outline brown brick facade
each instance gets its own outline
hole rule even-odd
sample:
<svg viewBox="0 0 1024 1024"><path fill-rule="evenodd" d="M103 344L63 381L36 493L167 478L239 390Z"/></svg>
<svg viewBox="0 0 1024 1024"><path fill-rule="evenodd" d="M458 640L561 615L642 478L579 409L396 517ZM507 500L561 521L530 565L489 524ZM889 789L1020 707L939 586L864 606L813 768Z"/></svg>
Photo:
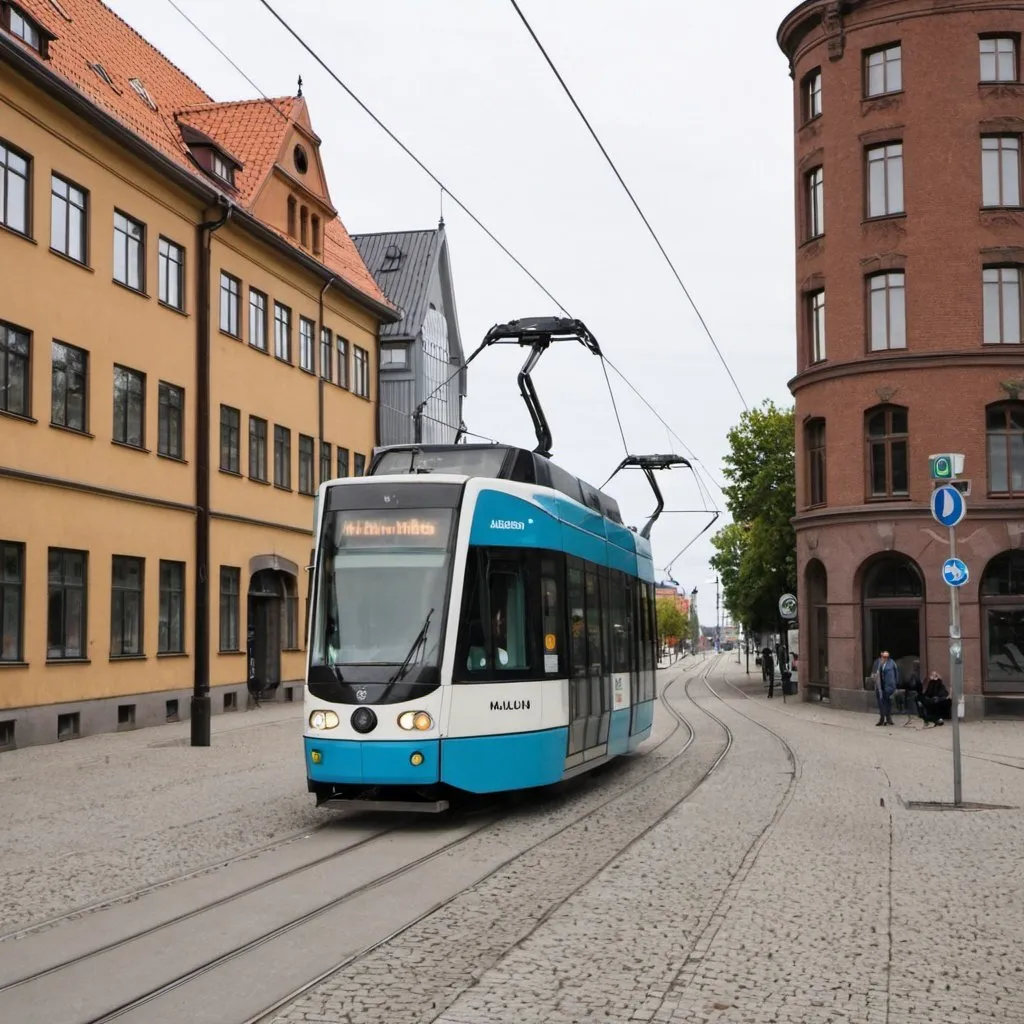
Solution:
<svg viewBox="0 0 1024 1024"><path fill-rule="evenodd" d="M964 452L972 491L958 543L973 576L962 590L965 690L969 717L1024 707L1024 400L1024 338L1020 326L1024 288L1024 87L1021 70L1024 5L993 0L808 0L789 15L778 32L794 80L796 228L797 374L789 384L796 401L797 515L801 681L826 685L832 702L849 708L874 705L864 680L879 646L888 646L906 671L919 658L922 677L934 667L949 682L947 589L940 576L948 535L930 519L928 455L945 451ZM1005 432L988 440L987 423L998 415L1007 416ZM990 157L983 172L983 145L1009 147ZM1007 272L984 291L984 270ZM815 313L813 296L824 292L824 318ZM811 84L820 71L820 93Z"/></svg>

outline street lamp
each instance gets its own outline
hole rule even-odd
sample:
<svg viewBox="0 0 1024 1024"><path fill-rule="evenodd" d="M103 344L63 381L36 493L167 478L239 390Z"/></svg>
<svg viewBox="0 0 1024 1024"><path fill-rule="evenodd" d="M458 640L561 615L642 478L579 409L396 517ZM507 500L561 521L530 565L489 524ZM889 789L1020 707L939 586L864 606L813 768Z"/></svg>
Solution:
<svg viewBox="0 0 1024 1024"><path fill-rule="evenodd" d="M698 628L698 633L696 638L691 637L691 643L694 647L693 654L696 655L700 649L700 642L701 638L699 618L696 611L698 590L695 586L691 592L690 596L691 600L690 611L691 617L697 622Z"/></svg>

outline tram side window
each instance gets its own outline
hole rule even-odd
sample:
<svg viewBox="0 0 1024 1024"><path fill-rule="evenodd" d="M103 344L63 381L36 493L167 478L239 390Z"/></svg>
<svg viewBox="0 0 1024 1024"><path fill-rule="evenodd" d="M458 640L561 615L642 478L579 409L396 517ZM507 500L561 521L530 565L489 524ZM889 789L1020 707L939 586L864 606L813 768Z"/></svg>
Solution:
<svg viewBox="0 0 1024 1024"><path fill-rule="evenodd" d="M569 715L570 723L590 715L590 701L585 608L584 571L570 566L567 572L567 598L570 628Z"/></svg>
<svg viewBox="0 0 1024 1024"><path fill-rule="evenodd" d="M524 673L536 664L536 645L529 623L527 596L529 589L529 574L525 555L510 555L503 553L499 558L487 551L471 551L467 564L461 635L457 657L460 665L464 665L469 679L499 678L505 673Z"/></svg>
<svg viewBox="0 0 1024 1024"><path fill-rule="evenodd" d="M657 654L655 646L657 642L657 632L654 616L655 604L652 584L646 582L643 586L644 602L644 611L647 641L648 663L648 670L645 675L644 698L647 701L653 700L655 675L657 663Z"/></svg>
<svg viewBox="0 0 1024 1024"><path fill-rule="evenodd" d="M598 578L596 572L588 570L585 574L586 613L586 626L588 657L588 674L590 682L590 715L600 715L604 710L602 697L603 659L601 628L601 608L598 589Z"/></svg>
<svg viewBox="0 0 1024 1024"><path fill-rule="evenodd" d="M630 662L628 626L625 612L626 606L626 586L625 577L620 573L613 570L610 575L609 588L609 617L610 643L612 655L612 672L619 674L624 674L630 671Z"/></svg>

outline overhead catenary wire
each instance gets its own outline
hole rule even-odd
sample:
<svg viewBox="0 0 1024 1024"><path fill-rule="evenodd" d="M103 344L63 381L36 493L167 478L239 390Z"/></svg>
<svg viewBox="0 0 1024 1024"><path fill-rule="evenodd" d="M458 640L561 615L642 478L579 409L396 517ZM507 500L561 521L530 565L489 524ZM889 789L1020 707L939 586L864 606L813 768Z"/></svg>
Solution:
<svg viewBox="0 0 1024 1024"><path fill-rule="evenodd" d="M353 91L291 26L267 0L258 1L331 78L440 189L443 197L445 192L451 199L564 315L571 318L569 311L553 294L426 165ZM636 386L602 353L602 365L623 443L629 453L611 382L607 375L606 363L613 370L682 446L694 463L704 465ZM286 120L291 120L243 70L172 0L168 0L169 4ZM695 480L705 505L710 495L697 468L693 466ZM683 550L682 554L707 531L720 514L716 507L713 519ZM465 369L465 362L434 390L433 394L449 383ZM499 443L492 438L463 429L462 433L493 443ZM708 474L720 491L722 487Z"/></svg>
<svg viewBox="0 0 1024 1024"><path fill-rule="evenodd" d="M652 225L628 186L605 147L531 25L516 0L510 0L511 4L597 145L647 229L701 324L745 409L749 412L749 407L734 375L706 321Z"/></svg>
<svg viewBox="0 0 1024 1024"><path fill-rule="evenodd" d="M276 10L268 0L258 0L262 5L300 45L312 58L387 135L421 168L448 196L519 268L555 305L560 311L569 316L568 311L555 297L528 269L444 183L354 92Z"/></svg>

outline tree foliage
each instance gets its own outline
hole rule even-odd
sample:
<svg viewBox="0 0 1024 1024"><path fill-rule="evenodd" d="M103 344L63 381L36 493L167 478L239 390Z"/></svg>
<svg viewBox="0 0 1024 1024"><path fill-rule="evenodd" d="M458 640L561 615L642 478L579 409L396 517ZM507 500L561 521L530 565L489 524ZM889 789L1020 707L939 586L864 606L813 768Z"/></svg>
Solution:
<svg viewBox="0 0 1024 1024"><path fill-rule="evenodd" d="M677 641L684 638L688 632L688 625L685 617L675 601L669 597L663 597L656 600L656 611L657 625L659 636L663 642Z"/></svg>
<svg viewBox="0 0 1024 1024"><path fill-rule="evenodd" d="M795 423L793 409L780 409L768 400L761 407L744 413L739 424L728 434L730 453L725 457L726 503L733 520L711 539L716 551L710 562L721 577L726 607L735 620L755 631L778 628L778 599L784 592L796 593L796 562L795 535L791 521L795 513Z"/></svg>

